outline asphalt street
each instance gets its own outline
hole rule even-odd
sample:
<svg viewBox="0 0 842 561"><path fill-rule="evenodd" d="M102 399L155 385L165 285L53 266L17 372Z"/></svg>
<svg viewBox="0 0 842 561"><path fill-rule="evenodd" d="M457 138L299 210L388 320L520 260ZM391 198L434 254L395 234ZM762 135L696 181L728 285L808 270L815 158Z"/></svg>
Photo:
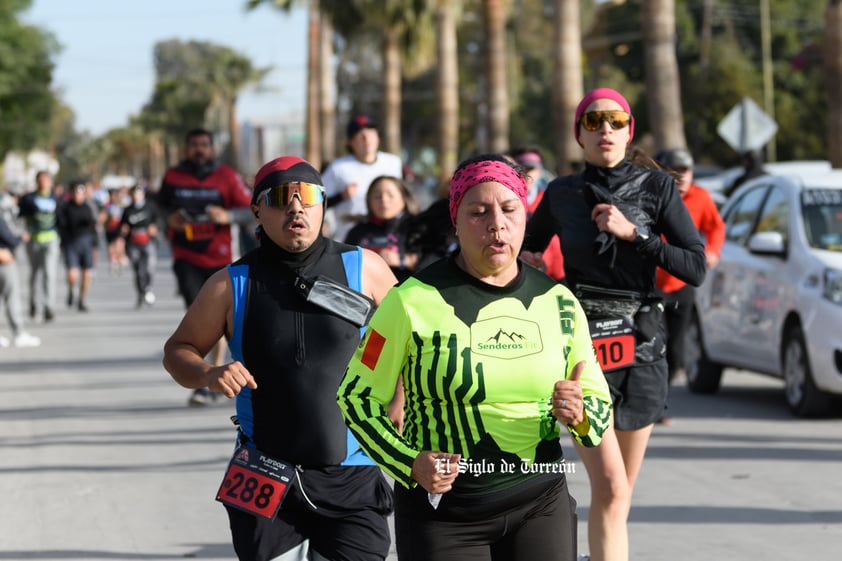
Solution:
<svg viewBox="0 0 842 561"><path fill-rule="evenodd" d="M0 348L0 560L121 560L234 559L224 509L213 500L233 445L232 404L228 401L204 408L187 408L188 391L176 385L161 366L162 344L184 313L167 260L160 263L156 283L157 304L137 311L129 272L112 276L103 264L99 265L86 314L61 306L53 323L28 326L45 343L39 348ZM815 420L794 420L785 408L780 383L757 375L727 371L722 392L715 396L697 396L676 385L671 396L673 425L656 427L635 495L630 519L631 559L640 561L784 559L836 560L842 547L842 416ZM580 551L585 553L589 484L570 444L564 442L576 469L569 475L571 491L578 500ZM7 330L0 318L0 334Z"/></svg>

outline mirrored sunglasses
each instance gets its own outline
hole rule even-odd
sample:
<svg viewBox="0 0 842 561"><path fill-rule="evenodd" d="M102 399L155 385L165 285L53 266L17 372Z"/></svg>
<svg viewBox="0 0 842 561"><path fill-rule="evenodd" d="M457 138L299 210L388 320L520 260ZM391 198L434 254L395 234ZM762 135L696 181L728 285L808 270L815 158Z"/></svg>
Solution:
<svg viewBox="0 0 842 561"><path fill-rule="evenodd" d="M320 204L324 202L325 198L325 192L324 187L320 185L302 182L289 182L273 187L264 191L262 195L267 206L279 208L285 207L292 202L293 197L297 197L302 205L306 207Z"/></svg>
<svg viewBox="0 0 842 561"><path fill-rule="evenodd" d="M580 122L585 129L592 132L600 129L603 121L608 123L611 128L615 130L619 130L628 126L630 121L630 114L624 111L618 110L609 110L605 111L595 111L587 112L583 114Z"/></svg>

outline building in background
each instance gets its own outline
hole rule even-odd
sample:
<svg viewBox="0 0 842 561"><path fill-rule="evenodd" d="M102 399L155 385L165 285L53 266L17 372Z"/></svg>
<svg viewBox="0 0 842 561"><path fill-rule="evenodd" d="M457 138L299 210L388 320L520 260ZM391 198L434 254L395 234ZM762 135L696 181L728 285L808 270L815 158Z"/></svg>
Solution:
<svg viewBox="0 0 842 561"><path fill-rule="evenodd" d="M272 118L256 121L245 121L241 127L240 155L239 153L240 171L247 183L251 182L258 169L266 162L283 155L292 155L304 157L304 122L303 115L292 113L282 117Z"/></svg>

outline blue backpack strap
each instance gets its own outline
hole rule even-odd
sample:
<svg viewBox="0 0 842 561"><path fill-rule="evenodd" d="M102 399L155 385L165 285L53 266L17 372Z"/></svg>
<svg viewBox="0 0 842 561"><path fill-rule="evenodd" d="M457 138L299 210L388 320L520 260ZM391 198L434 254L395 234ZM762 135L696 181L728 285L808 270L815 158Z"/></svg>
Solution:
<svg viewBox="0 0 842 561"><path fill-rule="evenodd" d="M347 285L352 289L362 293L362 265L363 255L361 247L356 247L355 250L346 251L341 254L346 275ZM346 429L346 436L347 456L340 465L376 465L364 452L353 434L350 430ZM364 326L360 328L360 338L365 334L366 327Z"/></svg>
<svg viewBox="0 0 842 561"><path fill-rule="evenodd" d="M245 313L247 302L249 279L249 267L246 263L237 265L226 265L232 284L233 310L233 324L231 338L229 342L229 348L233 359L239 361L247 366L243 356L242 341ZM247 386L242 388L236 399L236 409L239 428L248 438L253 438L254 420L251 399L251 389Z"/></svg>

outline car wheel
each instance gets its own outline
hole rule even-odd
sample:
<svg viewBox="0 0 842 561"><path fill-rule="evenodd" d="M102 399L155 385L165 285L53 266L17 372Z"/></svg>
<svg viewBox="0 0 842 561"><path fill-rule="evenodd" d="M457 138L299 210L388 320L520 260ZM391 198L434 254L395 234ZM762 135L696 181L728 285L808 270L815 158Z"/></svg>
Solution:
<svg viewBox="0 0 842 561"><path fill-rule="evenodd" d="M785 385L785 396L788 406L794 414L800 417L810 417L820 415L826 411L830 404L830 396L816 387L809 363L809 359L803 333L799 326L794 326L789 329L784 340L784 346L782 356L782 368Z"/></svg>
<svg viewBox="0 0 842 561"><path fill-rule="evenodd" d="M695 313L688 327L686 345L686 359L687 383L688 387L693 393L710 394L717 392L720 385L723 367L709 359L704 348L699 317Z"/></svg>

